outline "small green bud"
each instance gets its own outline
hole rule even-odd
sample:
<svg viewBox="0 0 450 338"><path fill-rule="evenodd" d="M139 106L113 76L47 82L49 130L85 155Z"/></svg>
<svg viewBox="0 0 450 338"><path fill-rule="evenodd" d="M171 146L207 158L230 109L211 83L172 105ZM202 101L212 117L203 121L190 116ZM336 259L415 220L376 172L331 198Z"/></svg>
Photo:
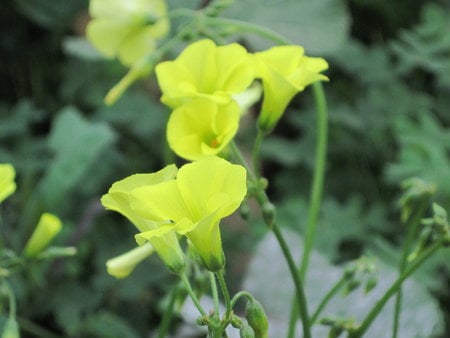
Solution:
<svg viewBox="0 0 450 338"><path fill-rule="evenodd" d="M274 205L272 203L268 202L262 206L262 211L263 217L265 221L268 226L272 226L274 222L276 213L276 209Z"/></svg>
<svg viewBox="0 0 450 338"><path fill-rule="evenodd" d="M248 324L247 323L243 323L242 328L241 326L239 333L240 331L240 338L256 338L255 333L251 326Z"/></svg>
<svg viewBox="0 0 450 338"><path fill-rule="evenodd" d="M366 294L368 293L375 288L378 282L378 280L376 276L370 276L367 281L365 286L364 291Z"/></svg>
<svg viewBox="0 0 450 338"><path fill-rule="evenodd" d="M1 338L20 338L20 334L18 325L16 320L14 317L10 316L7 321L4 327L4 329Z"/></svg>
<svg viewBox="0 0 450 338"><path fill-rule="evenodd" d="M346 288L344 289L344 293L347 294L351 293L353 291L361 285L361 281L357 279L351 279L347 284Z"/></svg>
<svg viewBox="0 0 450 338"><path fill-rule="evenodd" d="M268 331L269 325L268 320L262 305L257 300L252 299L247 302L245 313L246 318L248 323L252 328L254 332L256 337L261 338L268 338Z"/></svg>
<svg viewBox="0 0 450 338"><path fill-rule="evenodd" d="M248 220L250 216L250 209L247 202L245 201L244 201L239 209L239 211L240 215L243 220Z"/></svg>
<svg viewBox="0 0 450 338"><path fill-rule="evenodd" d="M24 249L24 256L31 258L36 256L44 250L50 243L57 234L61 231L62 225L61 220L57 217L49 213L44 213L40 218L38 224L35 229L33 233L27 243Z"/></svg>

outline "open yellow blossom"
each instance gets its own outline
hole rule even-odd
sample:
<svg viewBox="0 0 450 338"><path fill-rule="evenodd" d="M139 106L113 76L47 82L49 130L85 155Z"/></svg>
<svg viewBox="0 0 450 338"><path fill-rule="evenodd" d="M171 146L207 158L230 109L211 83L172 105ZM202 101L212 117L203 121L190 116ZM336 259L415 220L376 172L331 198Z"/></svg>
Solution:
<svg viewBox="0 0 450 338"><path fill-rule="evenodd" d="M129 66L149 55L155 48L157 39L166 36L169 30L169 21L166 16L167 8L164 0L90 0L89 12L93 19L87 26L87 37L96 48L106 56L111 58L116 57L125 65Z"/></svg>
<svg viewBox="0 0 450 338"><path fill-rule="evenodd" d="M15 177L15 171L14 167L10 164L1 164L0 162L0 202L1 202L12 194L16 189L16 185L14 181Z"/></svg>
<svg viewBox="0 0 450 338"><path fill-rule="evenodd" d="M298 92L303 91L306 86L314 82L324 80L329 80L326 76L320 73L328 68L327 62L321 58L304 56L304 48L298 46L277 46L262 52L254 53L257 72L257 77L262 79L263 85L264 97L260 116L258 122L259 128L268 133L276 124L281 117L287 106L292 99Z"/></svg>
<svg viewBox="0 0 450 338"><path fill-rule="evenodd" d="M131 203L131 194L136 189L145 186L157 186L166 182L171 182L177 173L177 169L175 165L170 165L155 173L147 174L135 174L113 184L106 195L102 197L101 202L106 208L120 213L131 221L137 227L140 232L145 232L153 229L157 229L166 221L162 219L145 219L133 211ZM149 241L164 263L172 270L179 273L184 267L184 256L178 241L177 234L173 231L153 236Z"/></svg>
<svg viewBox="0 0 450 338"><path fill-rule="evenodd" d="M238 130L240 115L240 109L236 102L232 101L225 105L219 105L213 101L206 99L196 99L185 104L173 111L168 122L167 129L167 138L170 146L177 155L189 160L196 160L206 156L215 155L221 152L233 138Z"/></svg>
<svg viewBox="0 0 450 338"><path fill-rule="evenodd" d="M226 104L230 102L232 95L243 92L254 81L254 69L252 61L245 48L236 43L221 46L217 46L212 40L204 39L188 45L176 60L163 62L157 65L155 70L159 84L163 94L161 101L173 109L192 99L201 97L210 99L220 104Z"/></svg>
<svg viewBox="0 0 450 338"><path fill-rule="evenodd" d="M151 241L155 236L176 232L187 237L198 254L206 268L212 271L219 271L224 265L224 257L219 226L221 219L231 214L238 208L246 194L246 171L244 167L232 164L225 160L218 157L212 156L182 166L174 179L151 185L147 185L136 189L131 192L133 199L131 205L134 212L144 219L159 222L160 226L156 229L142 232L135 237L139 242Z"/></svg>

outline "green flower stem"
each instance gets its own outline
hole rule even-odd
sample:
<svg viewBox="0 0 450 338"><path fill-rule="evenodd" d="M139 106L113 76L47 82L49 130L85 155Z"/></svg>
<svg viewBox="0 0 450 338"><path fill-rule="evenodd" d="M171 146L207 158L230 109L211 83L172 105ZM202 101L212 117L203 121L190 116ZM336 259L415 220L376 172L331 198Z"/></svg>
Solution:
<svg viewBox="0 0 450 338"><path fill-rule="evenodd" d="M202 316L206 316L207 315L205 311L202 307L197 297L192 288L188 279L184 273L179 275L186 289L194 304Z"/></svg>
<svg viewBox="0 0 450 338"><path fill-rule="evenodd" d="M216 275L219 282L219 285L221 289L224 299L225 307L226 307L226 311L224 319L227 323L227 325L230 319L231 321L232 310L230 296L223 273L223 270L222 270L218 272L217 271Z"/></svg>
<svg viewBox="0 0 450 338"><path fill-rule="evenodd" d="M204 17L203 22L207 25L213 27L232 27L236 29L236 31L241 32L245 31L247 32L254 33L262 37L275 42L280 45L286 45L290 42L285 38L272 30L266 28L258 25L238 20L230 19L226 18L210 17Z"/></svg>
<svg viewBox="0 0 450 338"><path fill-rule="evenodd" d="M300 277L305 280L315 236L319 214L321 206L325 176L328 127L328 113L326 99L322 85L319 81L313 84L313 89L316 106L317 118L316 156L315 161L315 166L311 191L307 222L305 233L305 240L302 261L300 267ZM296 322L298 316L298 305L294 303L291 308L290 325L289 323L288 338L294 338Z"/></svg>
<svg viewBox="0 0 450 338"><path fill-rule="evenodd" d="M313 325L317 320L320 314L325 307L328 303L334 296L345 284L346 280L346 276L344 274L328 292L324 297L311 317L310 320L311 325Z"/></svg>
<svg viewBox="0 0 450 338"><path fill-rule="evenodd" d="M304 338L311 338L310 323L307 306L307 302L302 281L299 274L295 263L293 259L289 249L280 231L275 222L272 229L277 239L284 254L295 285L296 291L297 296L296 301L299 306L297 307L299 311L303 326L303 330Z"/></svg>
<svg viewBox="0 0 450 338"><path fill-rule="evenodd" d="M173 314L175 302L180 292L180 286L176 285L171 292L168 305L167 306L164 312L160 325L157 338L164 338L166 337L169 330Z"/></svg>
<svg viewBox="0 0 450 338"><path fill-rule="evenodd" d="M219 318L220 314L219 305L219 297L218 292L217 285L214 273L210 272L209 272L211 288L214 304L214 316L215 318Z"/></svg>
<svg viewBox="0 0 450 338"><path fill-rule="evenodd" d="M257 178L261 176L260 167L260 154L262 142L265 136L263 132L258 128L258 130L253 149L252 154L252 163L254 172Z"/></svg>
<svg viewBox="0 0 450 338"><path fill-rule="evenodd" d="M235 305L240 298L244 297L250 300L254 299L254 298L249 292L245 291L241 291L237 293L236 293L232 299L231 300L231 308L234 308Z"/></svg>
<svg viewBox="0 0 450 338"><path fill-rule="evenodd" d="M326 157L328 136L328 116L326 99L322 85L319 81L313 84L314 97L316 102L317 120L316 155L315 162L315 166L308 213L308 217L305 235L305 243L300 271L300 276L304 281L305 278L314 241L319 214L321 205L325 175Z"/></svg>
<svg viewBox="0 0 450 338"><path fill-rule="evenodd" d="M403 272L398 278L378 301L373 308L366 317L358 328L354 330L349 332L348 338L358 338L362 337L387 302L393 295L397 293L401 286L404 281L413 273L429 258L449 240L448 238L443 236L426 250L412 262L410 264Z"/></svg>
<svg viewBox="0 0 450 338"><path fill-rule="evenodd" d="M422 202L417 209L410 218L408 230L406 239L403 248L401 260L399 268L399 273L402 274L407 266L407 258L415 238L417 235L419 229L420 222L429 204L429 200L422 201ZM397 293L396 301L394 311L394 315L392 335L393 338L397 337L399 325L402 300L402 288L400 287Z"/></svg>

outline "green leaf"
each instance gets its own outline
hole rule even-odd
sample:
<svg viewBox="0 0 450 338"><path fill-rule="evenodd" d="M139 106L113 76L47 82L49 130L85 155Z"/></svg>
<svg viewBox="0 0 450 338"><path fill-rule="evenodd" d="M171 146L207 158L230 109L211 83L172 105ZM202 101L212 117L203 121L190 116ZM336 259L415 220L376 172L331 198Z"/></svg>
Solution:
<svg viewBox="0 0 450 338"><path fill-rule="evenodd" d="M110 147L115 139L115 134L107 124L100 122L90 122L83 117L75 108L67 107L60 112L54 122L51 133L48 140L48 146L54 152L55 157L51 166L42 180L41 185L41 191L46 206L50 209L61 204L71 190L75 189L77 184L81 184L84 175L95 175L95 170L94 166L97 161L101 161L101 154L106 148ZM94 173L89 173L92 169Z"/></svg>
<svg viewBox="0 0 450 338"><path fill-rule="evenodd" d="M123 320L119 317L111 313L105 312L100 312L100 313L89 317L83 325L83 336L86 336L100 338L137 338L139 337L138 333Z"/></svg>
<svg viewBox="0 0 450 338"><path fill-rule="evenodd" d="M345 6L343 2L338 0L317 0L313 1L305 0L238 0L223 15L262 26L270 29L287 38L294 44L299 44L305 47L307 54L311 54L316 55L333 53L347 38L350 24L349 17ZM264 49L275 44L271 41L266 41L259 37L252 37L251 42L256 49Z"/></svg>
<svg viewBox="0 0 450 338"><path fill-rule="evenodd" d="M450 150L450 129L443 127L437 119L431 114L423 114L418 117L418 121L406 118L400 118L396 121L395 126L396 133L399 137L400 149L397 160L387 166L386 176L387 182L393 182L398 183L404 179L416 176L430 183L434 183L438 188L438 193L450 199L450 182L447 175L450 171L450 160L447 155Z"/></svg>

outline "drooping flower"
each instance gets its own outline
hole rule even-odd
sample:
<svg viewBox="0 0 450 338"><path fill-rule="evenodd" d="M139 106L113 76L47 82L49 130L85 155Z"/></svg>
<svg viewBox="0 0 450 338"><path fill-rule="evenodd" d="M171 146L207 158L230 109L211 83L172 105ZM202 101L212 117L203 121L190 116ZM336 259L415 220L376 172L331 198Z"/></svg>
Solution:
<svg viewBox="0 0 450 338"><path fill-rule="evenodd" d="M12 194L16 189L16 185L14 180L15 178L15 171L14 167L10 164L1 164L0 162L0 202L1 202Z"/></svg>
<svg viewBox="0 0 450 338"><path fill-rule="evenodd" d="M190 160L196 160L206 156L216 155L222 151L232 139L235 135L238 129L240 116L240 109L236 102L232 101L224 105L219 105L213 101L204 98L191 101L181 106L173 111L169 119L167 127L167 137L169 145L176 154L183 158Z"/></svg>
<svg viewBox="0 0 450 338"><path fill-rule="evenodd" d="M276 46L265 51L259 52L254 54L257 74L257 77L261 78L263 83L264 95L261 111L258 121L259 128L266 132L271 131L281 117L287 106L294 96L299 92L303 91L306 86L314 82L328 80L326 76L320 73L328 68L328 64L324 59L315 57L309 57L304 54L304 49L299 46Z"/></svg>
<svg viewBox="0 0 450 338"><path fill-rule="evenodd" d="M48 213L41 214L41 216L35 229L30 238L25 246L23 253L27 257L35 257L45 249L46 249L55 236L60 232L62 227L62 223L60 219L56 216L52 214Z"/></svg>
<svg viewBox="0 0 450 338"><path fill-rule="evenodd" d="M135 268L139 263L148 257L156 251L150 243L147 243L143 245L133 249L121 255L108 260L106 264L108 273L114 277L119 279L127 277Z"/></svg>
<svg viewBox="0 0 450 338"><path fill-rule="evenodd" d="M163 94L161 100L165 104L172 108L176 108L186 102L195 98L207 98L219 104L226 104L230 102L232 95L243 92L254 81L254 69L252 60L245 48L238 44L234 43L218 47L211 39L204 39L188 45L176 60L163 62L157 65L155 70L159 84Z"/></svg>
<svg viewBox="0 0 450 338"><path fill-rule="evenodd" d="M170 165L155 173L147 174L135 174L113 184L107 193L101 198L101 202L105 208L119 212L134 224L140 232L145 232L151 230L157 230L160 226L164 226L166 220L160 218L146 219L137 214L132 208L132 199L131 194L135 189L146 186L157 186L164 183L173 181L177 172L176 165ZM184 256L175 232L170 232L155 234L149 241L164 263L172 270L179 273L184 267Z"/></svg>
<svg viewBox="0 0 450 338"><path fill-rule="evenodd" d="M161 0L92 0L90 2L89 12L93 19L87 26L87 37L96 48L106 56L111 58L118 57L123 64L129 66L149 55L155 48L158 39L165 37L169 30L169 21L166 15L167 11L166 2Z"/></svg>
<svg viewBox="0 0 450 338"><path fill-rule="evenodd" d="M176 178L156 184L142 186L132 191L131 195L133 199L131 204L133 212L143 218L161 224L158 228L145 231L135 236L139 244L165 234L176 232L187 237L198 254L206 268L212 271L219 271L224 265L224 257L219 226L221 219L231 214L238 208L246 194L246 171L244 167L232 164L223 159L214 156L204 158L198 161L184 165L179 169Z"/></svg>

